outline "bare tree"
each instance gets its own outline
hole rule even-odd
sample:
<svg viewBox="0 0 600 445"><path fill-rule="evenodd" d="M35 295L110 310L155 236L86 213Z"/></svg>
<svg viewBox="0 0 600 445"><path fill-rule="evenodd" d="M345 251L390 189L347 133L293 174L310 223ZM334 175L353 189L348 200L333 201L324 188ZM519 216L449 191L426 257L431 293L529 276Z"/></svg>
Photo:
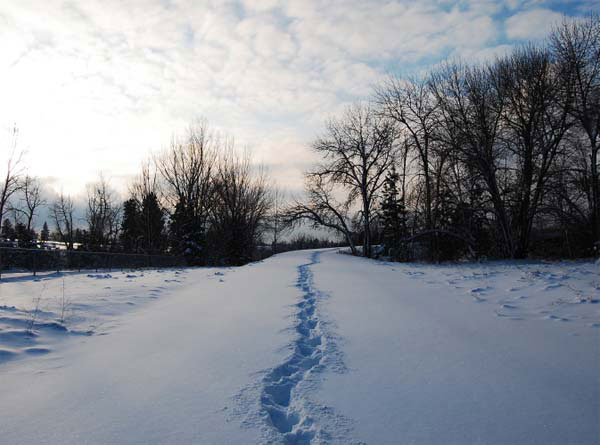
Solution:
<svg viewBox="0 0 600 445"><path fill-rule="evenodd" d="M266 220L266 231L270 236L273 253L277 253L278 245L280 242L282 237L291 230L292 226L286 222L285 215L285 209L287 208L286 197L283 191L278 187L272 187L270 195L270 210Z"/></svg>
<svg viewBox="0 0 600 445"><path fill-rule="evenodd" d="M427 78L414 78L406 80L390 77L386 83L376 91L376 101L380 105L382 113L393 120L400 126L405 144L416 155L419 167L417 174L423 178L424 196L425 230L432 230L435 225L433 214L434 193L435 189L435 170L441 170L442 165L435 166L434 140L434 132L436 124L436 102L430 90Z"/></svg>
<svg viewBox="0 0 600 445"><path fill-rule="evenodd" d="M145 199L152 194L159 197L161 194L160 183L157 171L153 168L156 167L149 162L144 162L142 165L140 174L133 180L129 187L129 193L131 197L135 199L138 205L141 206Z"/></svg>
<svg viewBox="0 0 600 445"><path fill-rule="evenodd" d="M86 219L88 226L89 243L93 246L104 247L114 242L117 238L120 224L121 207L117 200L113 191L111 191L106 179L101 175L97 183L89 184L87 188L87 200Z"/></svg>
<svg viewBox="0 0 600 445"><path fill-rule="evenodd" d="M57 231L62 242L66 244L68 250L72 250L74 245L74 231L75 233L73 217L74 219L74 204L71 198L61 193L57 199L52 205L50 209L51 217L54 222L56 230Z"/></svg>
<svg viewBox="0 0 600 445"><path fill-rule="evenodd" d="M218 148L221 142L219 136L210 130L206 122L201 122L190 127L186 138L181 139L173 138L170 148L155 159L156 168L164 183L164 196L172 210L179 204L184 204L196 216L203 219L207 218L207 211L210 206L212 179L217 160Z"/></svg>
<svg viewBox="0 0 600 445"><path fill-rule="evenodd" d="M208 225L209 213L214 196L213 177L216 167L218 149L221 143L219 137L209 130L208 126L204 121L190 128L186 138L182 139L173 138L170 148L155 159L155 164L163 184L163 197L171 215L171 247L178 252L199 255L205 240L205 236Z"/></svg>
<svg viewBox="0 0 600 445"><path fill-rule="evenodd" d="M590 219L593 236L596 241L600 241L600 178L598 153L600 149L600 15L593 13L583 20L564 20L551 34L551 47L563 70L563 79L572 84L574 91L574 101L569 111L577 124L588 138L587 150L583 151L584 158L577 162L586 164L585 172L590 178L584 182L589 184L589 200Z"/></svg>
<svg viewBox="0 0 600 445"><path fill-rule="evenodd" d="M330 182L341 185L348 193L348 202L358 199L360 203L360 217L363 233L363 256L371 257L371 225L378 194L383 185L386 171L394 162L397 132L392 121L378 114L368 105L357 104L348 108L341 119L333 119L328 122L325 134L313 143L313 149L322 156L324 162L308 175L311 176L320 176L323 183Z"/></svg>
<svg viewBox="0 0 600 445"><path fill-rule="evenodd" d="M543 205L541 210L546 218L546 222L556 230L560 229L564 237L563 252L571 257L585 253L593 253L594 234L592 224L592 196L590 180L590 164L589 147L586 136L580 131L576 130L567 135L566 147L557 158L550 178L546 185Z"/></svg>
<svg viewBox="0 0 600 445"><path fill-rule="evenodd" d="M39 180L36 178L26 175L20 183L19 187L21 196L20 200L21 204L16 210L24 216L26 223L26 227L27 231L31 231L33 228L33 221L40 206L44 206L46 204L46 200L41 195L41 190Z"/></svg>
<svg viewBox="0 0 600 445"><path fill-rule="evenodd" d="M4 220L5 214L8 208L8 204L10 199L16 192L19 188L19 179L23 172L23 151L19 150L17 145L18 135L18 130L15 126L11 132L11 145L8 150L8 156L6 160L6 165L0 186L0 220Z"/></svg>
<svg viewBox="0 0 600 445"><path fill-rule="evenodd" d="M553 64L551 55L548 50L529 45L514 51L511 55L497 61L492 72L493 82L506 102L502 112L503 130L500 135L502 142L513 157L515 187L513 188L512 207L515 209L513 219L516 241L514 256L523 259L528 253L530 238L534 220L537 215L546 185L562 141L569 127L568 114L570 94L556 64Z"/></svg>
<svg viewBox="0 0 600 445"><path fill-rule="evenodd" d="M213 252L220 252L228 264L243 264L251 260L254 249L261 237L265 225L271 202L268 191L268 184L265 171L261 169L253 169L249 153L239 156L231 148L222 155L214 176L214 199L210 208L210 214L211 238L215 241L211 247Z"/></svg>
<svg viewBox="0 0 600 445"><path fill-rule="evenodd" d="M458 64L447 64L432 75L430 86L439 105L439 124L436 128L436 137L452 149L466 170L466 174L462 178L458 178L461 167L455 164L451 167L454 173L459 196L469 196L469 206L473 207L475 198L472 193L478 194L478 182L482 183L492 204L492 208L500 237L500 245L504 256L511 257L514 252L514 242L512 234L510 217L505 200L506 191L502 187L503 162L507 153L499 142L499 133L501 129L504 100L492 81L489 66L477 67L468 67ZM466 186L468 190L460 190Z"/></svg>
<svg viewBox="0 0 600 445"><path fill-rule="evenodd" d="M314 228L323 228L337 233L344 237L350 248L353 255L358 254L353 238L353 233L351 229L351 219L350 210L352 203L352 199L346 199L343 203L335 199L335 184L327 180L321 175L309 175L306 176L306 198L302 200L298 200L284 211L284 219L286 223L293 226L297 226L304 221L309 221Z"/></svg>

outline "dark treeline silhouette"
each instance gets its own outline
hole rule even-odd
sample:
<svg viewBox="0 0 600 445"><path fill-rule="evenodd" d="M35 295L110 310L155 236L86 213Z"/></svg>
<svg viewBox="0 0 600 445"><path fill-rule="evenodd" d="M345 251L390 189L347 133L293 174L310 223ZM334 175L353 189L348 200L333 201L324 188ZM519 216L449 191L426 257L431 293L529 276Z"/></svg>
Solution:
<svg viewBox="0 0 600 445"><path fill-rule="evenodd" d="M237 154L231 141L211 131L204 122L190 127L184 138L175 138L167 149L142 166L140 174L130 185L127 197L123 203L102 175L97 182L87 185L85 206L83 218L78 218L74 199L62 193L48 206L53 232L45 221L40 235L33 228L33 221L37 211L46 202L40 198L39 182L24 174L22 153L15 148L8 158L8 171L0 192L2 226L0 232L3 247L34 248L63 248L68 251L142 254L160 257L167 255L185 259L188 265L222 264L239 265L264 256L270 249L258 249L267 232L283 233L285 228L272 222L279 219L273 214L274 203L280 199L271 189L266 173L252 164L250 154Z"/></svg>
<svg viewBox="0 0 600 445"><path fill-rule="evenodd" d="M283 211L286 207L285 194L270 182L264 169L253 164L249 153L238 154L231 140L212 131L205 122L201 122L191 126L183 137L174 137L169 147L143 164L140 173L131 181L125 199L115 192L102 174L96 182L87 185L83 209L72 197L62 193L48 203L42 197L39 181L27 175L24 168L23 153L14 146L7 163L8 169L0 193L2 208L0 234L0 246L5 252L0 266L41 270L45 268L98 268L102 263L112 267L124 267L130 264L153 265L239 265L287 250L337 246L341 244L301 234L286 240L292 228L285 219ZM45 220L40 233L35 232L34 223L40 208L48 206L50 225ZM58 250L63 252L42 252L38 250Z"/></svg>
<svg viewBox="0 0 600 445"><path fill-rule="evenodd" d="M361 243L363 256L374 255L373 245L383 242L383 253L397 260L426 259L435 261L465 257L525 258L529 256L582 257L598 253L600 229L600 188L598 166L600 118L600 20L596 13L582 20L564 20L543 43L523 45L489 63L475 65L449 61L424 76L409 78L391 77L376 89L372 104L351 106L342 117L328 122L325 133L313 143L313 149L322 156L322 162L306 175L307 198L295 202L287 211L287 218L291 223L308 220L315 225L328 228L345 237L353 253Z"/></svg>
<svg viewBox="0 0 600 445"><path fill-rule="evenodd" d="M257 248L265 231L272 201L266 174L252 166L249 154L237 154L231 141L211 131L204 122L190 127L184 138L174 138L169 148L144 165L139 176L131 185L128 199L122 204L122 217L118 241L119 247L127 252L148 253L168 253L185 257L189 265L223 264L234 265L244 264L258 257Z"/></svg>

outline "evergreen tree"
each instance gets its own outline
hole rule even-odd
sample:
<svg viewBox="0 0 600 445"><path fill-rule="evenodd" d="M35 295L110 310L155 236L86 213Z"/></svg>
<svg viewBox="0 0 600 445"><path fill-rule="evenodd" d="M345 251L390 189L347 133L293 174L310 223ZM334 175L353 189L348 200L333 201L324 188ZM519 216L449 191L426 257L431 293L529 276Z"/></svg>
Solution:
<svg viewBox="0 0 600 445"><path fill-rule="evenodd" d="M134 252L138 250L139 245L142 234L141 226L142 222L141 214L136 200L132 198L124 202L123 207L123 216L120 237L123 248L126 252Z"/></svg>
<svg viewBox="0 0 600 445"><path fill-rule="evenodd" d="M44 222L43 227L41 233L41 241L48 241L50 236L49 228L48 227L47 222Z"/></svg>
<svg viewBox="0 0 600 445"><path fill-rule="evenodd" d="M143 199L140 215L140 221L141 225L142 243L147 252L160 252L164 246L164 233L165 227L164 212L158 201L156 194L150 191Z"/></svg>
<svg viewBox="0 0 600 445"><path fill-rule="evenodd" d="M84 229L76 228L74 231L73 238L73 242L76 243L89 246L90 244L90 235L88 231Z"/></svg>
<svg viewBox="0 0 600 445"><path fill-rule="evenodd" d="M392 166L384 181L382 201L381 200L380 211L383 228L383 240L385 247L386 253L394 259L400 259L402 256L402 239L407 235L406 222L406 210L403 200L399 195L397 187L399 176L394 166Z"/></svg>
<svg viewBox="0 0 600 445"><path fill-rule="evenodd" d="M14 240L16 237L15 231L11 222L7 217L3 222L1 231L1 235L2 239L9 240Z"/></svg>
<svg viewBox="0 0 600 445"><path fill-rule="evenodd" d="M195 217L194 213L190 207L185 205L184 201L180 200L176 205L175 210L171 216L170 227L170 242L173 253L185 255L188 259L189 264L202 264L205 244L205 233L204 228L199 218Z"/></svg>
<svg viewBox="0 0 600 445"><path fill-rule="evenodd" d="M34 242L38 236L33 229L27 229L27 226L23 222L19 222L15 224L14 231L15 237L18 241L19 247L30 248L34 246Z"/></svg>
<svg viewBox="0 0 600 445"><path fill-rule="evenodd" d="M17 222L14 227L15 238L19 241L19 245L21 246L21 245L26 239L27 238L26 227L22 222Z"/></svg>

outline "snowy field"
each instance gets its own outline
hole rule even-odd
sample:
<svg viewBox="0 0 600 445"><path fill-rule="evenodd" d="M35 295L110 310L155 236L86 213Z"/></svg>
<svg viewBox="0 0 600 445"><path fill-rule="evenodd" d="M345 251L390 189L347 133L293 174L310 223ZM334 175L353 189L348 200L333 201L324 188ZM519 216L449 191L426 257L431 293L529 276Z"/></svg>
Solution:
<svg viewBox="0 0 600 445"><path fill-rule="evenodd" d="M327 250L291 252L239 268L180 269L5 277L0 285L0 438L1 444L157 443L248 444L256 443L419 444L600 444L600 266L592 262L499 262L443 266L375 262Z"/></svg>

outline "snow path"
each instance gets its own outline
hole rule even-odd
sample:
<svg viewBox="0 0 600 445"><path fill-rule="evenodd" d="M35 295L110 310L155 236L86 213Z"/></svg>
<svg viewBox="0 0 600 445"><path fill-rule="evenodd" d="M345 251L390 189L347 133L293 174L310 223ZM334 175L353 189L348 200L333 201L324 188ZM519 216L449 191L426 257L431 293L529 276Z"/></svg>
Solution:
<svg viewBox="0 0 600 445"><path fill-rule="evenodd" d="M319 253L315 252L310 263L298 266L299 275L297 285L303 293L302 301L298 303L297 322L295 329L298 334L293 346L293 353L286 361L269 372L264 380L265 384L261 398L261 404L267 412L272 425L283 435L288 443L309 443L314 436L314 432L310 427L313 422L309 417L302 417L302 409L298 407L300 402L292 399L292 392L301 380L316 367L319 366L323 357L322 338L319 327L319 319L315 316L316 292L312 287L312 274L310 270L310 266L317 263Z"/></svg>
<svg viewBox="0 0 600 445"><path fill-rule="evenodd" d="M340 355L330 357L337 351L335 341L324 321L320 319L317 304L324 296L314 286L311 266L318 264L321 252L314 252L311 256L311 262L298 266L298 278L296 286L302 293L301 301L295 305L297 309L295 316L295 330L298 336L291 345L292 353L282 364L272 369L264 378L264 385L261 396L261 406L267 412L270 423L283 437L286 444L310 444L313 439L320 441L331 436L335 433L326 431L325 422L318 422L328 408L321 406L317 408L307 397L309 392L307 388L311 386L308 382L316 383L316 377L326 369L328 364L334 364L340 369L342 364ZM329 412L329 418L334 414Z"/></svg>

